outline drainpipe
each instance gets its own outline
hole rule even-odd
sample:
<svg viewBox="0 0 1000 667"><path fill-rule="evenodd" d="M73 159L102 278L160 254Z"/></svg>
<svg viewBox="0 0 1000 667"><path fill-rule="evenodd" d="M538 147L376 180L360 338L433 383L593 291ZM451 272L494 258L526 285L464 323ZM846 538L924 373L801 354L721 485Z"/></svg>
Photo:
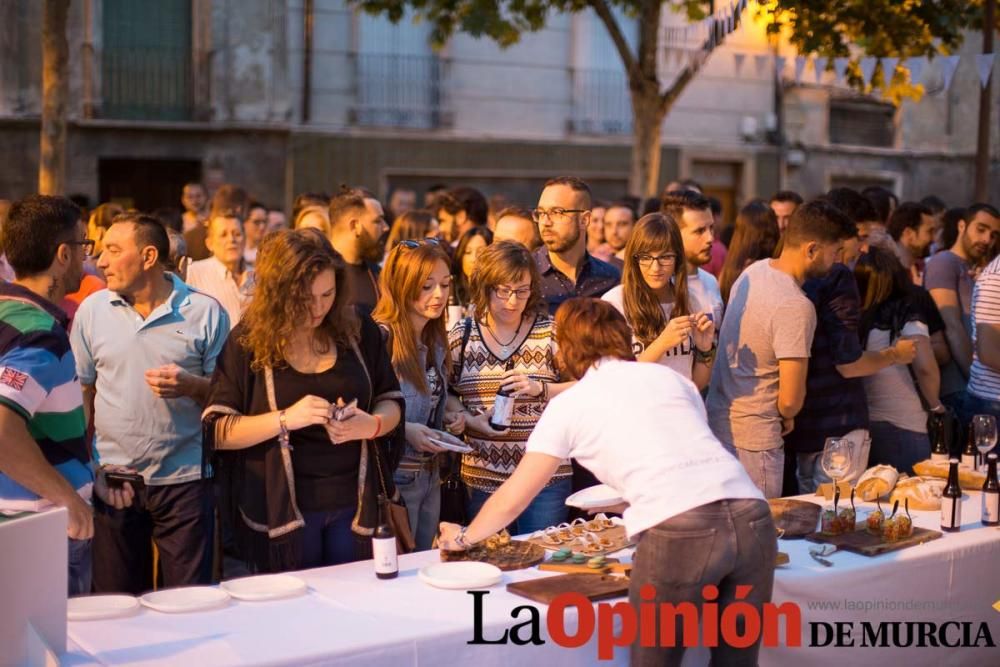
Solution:
<svg viewBox="0 0 1000 667"><path fill-rule="evenodd" d="M314 0L305 0L303 22L303 38L304 43L303 58L303 81L301 105L301 124L307 124L310 120L312 67L313 35L314 13Z"/></svg>

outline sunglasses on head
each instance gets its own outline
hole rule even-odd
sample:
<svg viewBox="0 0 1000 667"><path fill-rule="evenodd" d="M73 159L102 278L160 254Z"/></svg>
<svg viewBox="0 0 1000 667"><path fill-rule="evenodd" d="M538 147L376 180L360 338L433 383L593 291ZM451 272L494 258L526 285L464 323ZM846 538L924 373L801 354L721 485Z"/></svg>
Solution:
<svg viewBox="0 0 1000 667"><path fill-rule="evenodd" d="M412 249L415 249L425 244L429 244L440 245L441 243L438 238L429 237L419 240L409 239L398 242L401 246Z"/></svg>

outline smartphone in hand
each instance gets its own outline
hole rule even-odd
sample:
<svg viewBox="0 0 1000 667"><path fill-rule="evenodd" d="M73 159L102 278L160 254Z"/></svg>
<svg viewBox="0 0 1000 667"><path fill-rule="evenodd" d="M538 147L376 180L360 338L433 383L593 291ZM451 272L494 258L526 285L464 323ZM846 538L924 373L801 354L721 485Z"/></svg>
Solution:
<svg viewBox="0 0 1000 667"><path fill-rule="evenodd" d="M122 488L125 482L129 482L132 487L133 491L137 492L144 487L144 479L141 474L124 472L106 471L104 475L107 484L109 488L118 489Z"/></svg>

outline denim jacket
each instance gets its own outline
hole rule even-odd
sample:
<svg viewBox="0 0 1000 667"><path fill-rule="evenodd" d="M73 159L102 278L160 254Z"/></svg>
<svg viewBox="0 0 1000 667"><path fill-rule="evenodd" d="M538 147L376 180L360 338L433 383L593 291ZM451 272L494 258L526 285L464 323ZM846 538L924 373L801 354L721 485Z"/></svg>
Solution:
<svg viewBox="0 0 1000 667"><path fill-rule="evenodd" d="M447 377L443 369L446 350L443 348L435 350L434 364L437 369L442 387L441 397L435 410L431 415L432 396L422 392L416 387L405 379L400 376L399 381L405 401L405 421L415 423L423 424L435 429L441 429L443 424L447 393ZM407 443L403 457L402 463L422 463L434 455L417 450ZM422 344L418 343L418 352L420 368L426 368L428 349Z"/></svg>

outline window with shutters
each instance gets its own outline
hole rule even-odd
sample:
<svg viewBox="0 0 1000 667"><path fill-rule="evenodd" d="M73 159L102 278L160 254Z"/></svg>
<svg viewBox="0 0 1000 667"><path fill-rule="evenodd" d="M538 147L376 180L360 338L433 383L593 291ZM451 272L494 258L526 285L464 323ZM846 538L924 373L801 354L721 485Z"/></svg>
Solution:
<svg viewBox="0 0 1000 667"><path fill-rule="evenodd" d="M841 100L831 99L829 109L829 143L834 144L890 148L895 145L896 124L895 119L895 107L891 105L872 101L854 100Z"/></svg>

